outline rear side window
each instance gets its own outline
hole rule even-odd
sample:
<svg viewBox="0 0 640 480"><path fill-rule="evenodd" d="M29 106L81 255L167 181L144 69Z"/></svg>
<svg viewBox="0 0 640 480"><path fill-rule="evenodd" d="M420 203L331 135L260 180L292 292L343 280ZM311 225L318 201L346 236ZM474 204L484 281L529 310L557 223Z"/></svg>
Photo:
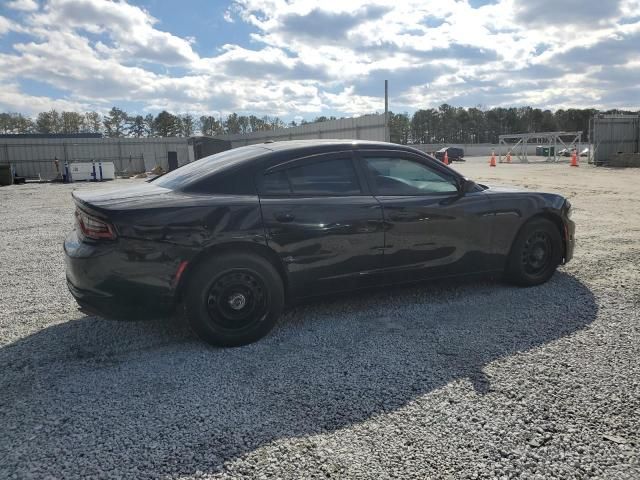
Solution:
<svg viewBox="0 0 640 480"><path fill-rule="evenodd" d="M165 188L181 190L186 188L196 182L201 181L209 177L215 173L221 174L224 170L228 170L243 163L247 163L265 154L269 151L259 146L248 146L226 151L200 159L182 166L154 180L154 184Z"/></svg>
<svg viewBox="0 0 640 480"><path fill-rule="evenodd" d="M335 159L314 162L265 175L262 186L263 193L270 195L287 194L329 196L356 195L361 193L359 182L351 159Z"/></svg>
<svg viewBox="0 0 640 480"><path fill-rule="evenodd" d="M242 169L239 171L212 175L201 180L195 181L185 187L184 191L189 192L216 195L214 194L227 195L256 195L256 189L252 176L246 173L247 169Z"/></svg>
<svg viewBox="0 0 640 480"><path fill-rule="evenodd" d="M262 188L263 192L272 195L277 195L282 194L286 195L291 193L291 189L287 174L285 170L281 170L264 176Z"/></svg>

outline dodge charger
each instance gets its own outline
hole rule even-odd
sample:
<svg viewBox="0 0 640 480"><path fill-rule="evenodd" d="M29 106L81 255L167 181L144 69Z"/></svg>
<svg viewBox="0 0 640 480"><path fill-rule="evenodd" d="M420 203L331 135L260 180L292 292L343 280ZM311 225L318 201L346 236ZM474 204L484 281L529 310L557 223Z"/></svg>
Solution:
<svg viewBox="0 0 640 480"><path fill-rule="evenodd" d="M502 274L508 281L526 287L547 282L559 265L568 262L573 256L575 227L569 201L560 195L479 184L414 148L389 143L343 140L266 143L234 149L195 161L150 181L119 189L74 191L76 227L64 241L67 285L82 310L106 317L125 318L179 311L203 340L220 346L237 346L257 341L272 329L284 307L303 298L371 287L474 274Z"/></svg>

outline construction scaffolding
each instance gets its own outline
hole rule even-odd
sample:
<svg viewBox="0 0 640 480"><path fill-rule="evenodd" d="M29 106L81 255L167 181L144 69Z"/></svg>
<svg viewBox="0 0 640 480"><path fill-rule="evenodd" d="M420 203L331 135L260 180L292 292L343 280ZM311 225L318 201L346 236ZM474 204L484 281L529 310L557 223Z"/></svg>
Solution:
<svg viewBox="0 0 640 480"><path fill-rule="evenodd" d="M503 157L508 151L522 163L528 163L529 151L529 146L543 147L547 153L547 161L558 162L558 145L568 150L578 149L582 141L582 131L571 132L556 131L554 132L541 132L517 134L507 134L499 136L499 162L503 162Z"/></svg>

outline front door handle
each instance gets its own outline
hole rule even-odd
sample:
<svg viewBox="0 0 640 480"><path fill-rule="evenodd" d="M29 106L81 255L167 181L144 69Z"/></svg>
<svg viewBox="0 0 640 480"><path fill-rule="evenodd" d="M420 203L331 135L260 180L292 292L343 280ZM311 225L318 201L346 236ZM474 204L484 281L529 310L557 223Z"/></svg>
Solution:
<svg viewBox="0 0 640 480"><path fill-rule="evenodd" d="M403 211L398 211L400 212L395 212L390 215L390 219L394 221L406 220L407 219L415 216L415 214L409 212Z"/></svg>
<svg viewBox="0 0 640 480"><path fill-rule="evenodd" d="M295 216L290 212L276 212L278 213L274 213L274 216L278 222L284 223L288 223L293 221L294 219L295 221Z"/></svg>

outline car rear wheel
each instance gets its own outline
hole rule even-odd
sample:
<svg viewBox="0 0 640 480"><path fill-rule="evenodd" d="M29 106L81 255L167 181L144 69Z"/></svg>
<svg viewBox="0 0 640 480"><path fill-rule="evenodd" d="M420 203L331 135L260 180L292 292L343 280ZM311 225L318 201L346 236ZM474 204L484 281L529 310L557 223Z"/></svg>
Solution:
<svg viewBox="0 0 640 480"><path fill-rule="evenodd" d="M209 343L220 346L240 346L254 342L266 335L275 325L284 305L284 290L282 280L276 269L265 259L257 255L241 253L232 253L209 259L197 266L188 283L185 298L185 311L188 322L198 336Z"/></svg>
<svg viewBox="0 0 640 480"><path fill-rule="evenodd" d="M557 227L551 221L541 218L528 222L519 233L512 247L506 272L508 279L513 283L524 286L539 285L549 280L562 260L562 240Z"/></svg>

